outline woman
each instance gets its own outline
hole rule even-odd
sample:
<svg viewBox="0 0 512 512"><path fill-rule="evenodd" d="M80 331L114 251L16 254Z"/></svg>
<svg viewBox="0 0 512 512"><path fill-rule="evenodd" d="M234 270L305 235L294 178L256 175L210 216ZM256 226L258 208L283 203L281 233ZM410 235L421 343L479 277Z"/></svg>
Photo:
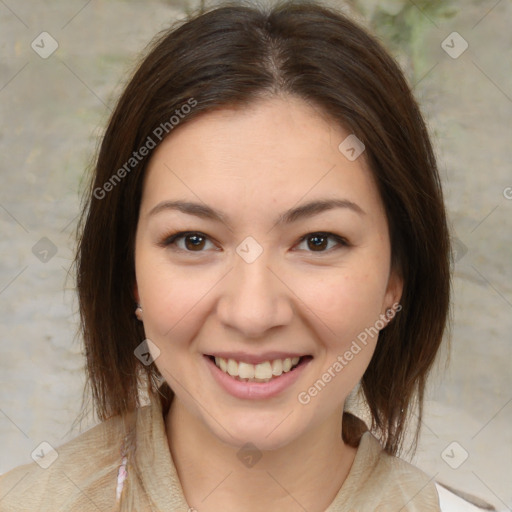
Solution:
<svg viewBox="0 0 512 512"><path fill-rule="evenodd" d="M103 139L82 217L77 258L77 282L89 380L100 424L56 450L59 457L44 470L37 464L17 468L0 478L1 510L299 511L439 511L438 497L433 479L399 458L410 415L421 415L425 382L443 337L448 316L450 289L449 238L439 176L425 125L400 69L373 37L339 13L311 3L288 3L269 9L235 6L213 9L158 37L119 99ZM347 398L358 387L368 408L368 425L345 409Z"/></svg>

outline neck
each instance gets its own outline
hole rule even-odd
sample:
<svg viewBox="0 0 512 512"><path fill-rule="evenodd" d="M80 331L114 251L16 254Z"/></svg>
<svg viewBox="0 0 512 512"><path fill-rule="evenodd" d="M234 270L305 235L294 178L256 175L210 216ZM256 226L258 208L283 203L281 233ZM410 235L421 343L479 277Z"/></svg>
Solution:
<svg viewBox="0 0 512 512"><path fill-rule="evenodd" d="M175 396L166 418L166 430L169 446L185 498L190 507L201 512L211 512L221 510L228 512L240 511L253 512L263 510L274 512L285 510L292 512L324 512L332 502L347 476L355 456L356 449L344 444L341 437L342 410L337 411L329 420L286 445L275 450L264 452L259 460L248 458L245 465L239 457L240 448L227 445L214 436L198 419L190 415L180 401Z"/></svg>

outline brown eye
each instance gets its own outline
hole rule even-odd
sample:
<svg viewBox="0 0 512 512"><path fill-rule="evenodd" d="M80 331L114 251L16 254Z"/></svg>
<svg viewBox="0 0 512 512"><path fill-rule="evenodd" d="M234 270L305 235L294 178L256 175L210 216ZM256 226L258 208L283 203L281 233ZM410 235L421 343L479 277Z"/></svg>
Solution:
<svg viewBox="0 0 512 512"><path fill-rule="evenodd" d="M329 252L333 249L344 247L346 247L349 245L347 241L341 237L335 234L331 233L324 233L320 232L318 233L311 233L305 236L300 240L302 245L305 241L307 245L305 250L308 252ZM334 241L334 243L329 247L329 240Z"/></svg>
<svg viewBox="0 0 512 512"><path fill-rule="evenodd" d="M204 247L205 243L205 238L200 235L195 234L191 235L184 236L185 246L187 250L191 250L193 251L197 249L201 250Z"/></svg>
<svg viewBox="0 0 512 512"><path fill-rule="evenodd" d="M307 245L314 251L320 251L324 250L327 246L328 242L327 244L328 237L321 235L314 235L307 238L307 240L311 242L311 243Z"/></svg>
<svg viewBox="0 0 512 512"><path fill-rule="evenodd" d="M199 232L179 232L165 238L159 245L163 247L167 247L174 248L179 251L186 252L204 252L205 246L208 243L213 244L207 236Z"/></svg>

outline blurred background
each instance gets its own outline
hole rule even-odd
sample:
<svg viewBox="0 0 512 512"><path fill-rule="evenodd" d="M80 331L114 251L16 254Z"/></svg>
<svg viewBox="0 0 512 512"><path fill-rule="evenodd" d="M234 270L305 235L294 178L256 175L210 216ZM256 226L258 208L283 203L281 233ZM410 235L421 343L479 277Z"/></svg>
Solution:
<svg viewBox="0 0 512 512"><path fill-rule="evenodd" d="M56 447L96 423L90 415L80 429L71 427L80 411L84 381L84 359L77 331L77 306L72 275L68 275L75 246L74 235L86 171L90 164L113 105L141 51L157 32L201 7L210 7L214 2L187 1L55 0L51 2L0 0L0 254L0 473L31 460L31 453L44 441ZM374 32L400 63L425 114L439 160L455 250L453 313L451 349L444 348L430 383L418 453L410 460L438 481L485 499L498 510L512 510L512 482L509 468L512 461L512 77L512 4L510 0L378 1L326 2L350 14Z"/></svg>

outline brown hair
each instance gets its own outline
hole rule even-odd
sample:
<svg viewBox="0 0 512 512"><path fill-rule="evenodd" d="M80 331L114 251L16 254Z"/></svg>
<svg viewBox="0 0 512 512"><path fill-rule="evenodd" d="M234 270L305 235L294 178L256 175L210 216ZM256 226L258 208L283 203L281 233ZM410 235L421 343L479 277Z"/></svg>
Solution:
<svg viewBox="0 0 512 512"><path fill-rule="evenodd" d="M166 383L157 392L159 373L155 365L144 366L133 353L144 338L143 325L134 317L134 244L144 172L153 151L127 166L135 151L144 146L159 126L168 126L171 116L191 99L196 103L180 124L225 105L242 107L264 95L288 94L300 97L354 133L366 146L365 154L381 194L390 227L392 266L403 278L402 311L381 331L375 353L360 383L372 417L372 430L379 436L388 453L398 454L412 409L421 418L426 379L439 348L448 320L450 289L449 235L439 175L426 127L401 70L375 38L339 12L314 3L285 3L268 8L228 4L200 14L164 32L154 41L123 92L110 119L100 147L79 226L76 264L81 326L87 360L87 376L99 420L133 410L141 404L139 386L144 382L150 394L160 394L165 411L173 395ZM343 438L353 445L360 434L360 424L350 417L344 424Z"/></svg>

